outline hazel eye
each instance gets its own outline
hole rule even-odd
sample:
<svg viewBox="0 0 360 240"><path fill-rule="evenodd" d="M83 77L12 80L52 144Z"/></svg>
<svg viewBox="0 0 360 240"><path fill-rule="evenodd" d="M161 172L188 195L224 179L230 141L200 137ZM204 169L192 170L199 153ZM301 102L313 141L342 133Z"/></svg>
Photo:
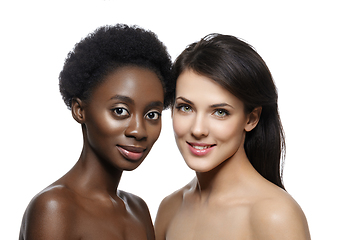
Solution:
<svg viewBox="0 0 360 240"><path fill-rule="evenodd" d="M175 110L181 114L187 114L192 112L193 110L191 106L187 104L183 103L177 103L174 108L177 109Z"/></svg>
<svg viewBox="0 0 360 240"><path fill-rule="evenodd" d="M126 116L130 115L127 109L119 107L117 108L112 109L113 112L118 116Z"/></svg>
<svg viewBox="0 0 360 240"><path fill-rule="evenodd" d="M161 117L161 113L160 113L156 111L151 111L153 112L150 112L146 114L146 118L152 120L157 120Z"/></svg>
<svg viewBox="0 0 360 240"><path fill-rule="evenodd" d="M229 115L229 112L227 110L221 109L216 110L214 111L214 115L218 116L216 117L221 117L221 118L225 117Z"/></svg>
<svg viewBox="0 0 360 240"><path fill-rule="evenodd" d="M180 106L176 106L176 110L177 109L182 112L187 113L192 111L192 108L190 106L186 105L178 105Z"/></svg>
<svg viewBox="0 0 360 240"><path fill-rule="evenodd" d="M187 106L183 106L182 108L181 106L181 110L184 112L190 112L191 111L191 107Z"/></svg>

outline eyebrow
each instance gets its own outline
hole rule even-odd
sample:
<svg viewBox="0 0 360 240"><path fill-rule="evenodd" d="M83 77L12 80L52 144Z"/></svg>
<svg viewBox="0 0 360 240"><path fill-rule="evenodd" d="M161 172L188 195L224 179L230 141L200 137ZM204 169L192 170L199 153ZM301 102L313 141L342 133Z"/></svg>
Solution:
<svg viewBox="0 0 360 240"><path fill-rule="evenodd" d="M119 100L129 104L135 104L135 101L131 98L126 96L120 95L116 95L112 97L111 100ZM149 103L147 107L151 108L156 107L164 108L163 107L163 102L159 101L154 101L154 102Z"/></svg>
<svg viewBox="0 0 360 240"><path fill-rule="evenodd" d="M224 103L220 103L218 104L214 104L209 107L213 108L226 107L228 107L235 108L230 105L231 104Z"/></svg>
<svg viewBox="0 0 360 240"><path fill-rule="evenodd" d="M182 100L187 103L189 104L193 104L191 101L183 97L179 97L175 99L178 100L178 99Z"/></svg>
<svg viewBox="0 0 360 240"><path fill-rule="evenodd" d="M151 102L148 106L150 108L158 107L163 108L163 102L159 101L153 101L155 102Z"/></svg>
<svg viewBox="0 0 360 240"><path fill-rule="evenodd" d="M118 100L123 101L130 104L134 104L134 100L131 98L126 96L120 95L116 95L112 97L111 100Z"/></svg>
<svg viewBox="0 0 360 240"><path fill-rule="evenodd" d="M217 104L213 104L209 106L212 108L227 107L235 108L229 104L225 103L219 103ZM183 97L180 97L176 98L176 100L180 99L189 104L194 105L192 104L194 103L189 100Z"/></svg>

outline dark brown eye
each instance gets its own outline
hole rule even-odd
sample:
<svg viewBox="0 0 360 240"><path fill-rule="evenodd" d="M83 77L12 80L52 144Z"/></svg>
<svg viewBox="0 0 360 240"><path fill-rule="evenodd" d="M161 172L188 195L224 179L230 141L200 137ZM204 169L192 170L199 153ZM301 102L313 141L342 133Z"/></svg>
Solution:
<svg viewBox="0 0 360 240"><path fill-rule="evenodd" d="M159 119L161 115L160 113L156 111L151 111L153 112L150 112L146 114L146 118L151 120L155 120Z"/></svg>
<svg viewBox="0 0 360 240"><path fill-rule="evenodd" d="M123 108L119 108L121 107L117 108L114 108L113 111L116 115L121 116L125 116L129 115L129 113L127 109Z"/></svg>

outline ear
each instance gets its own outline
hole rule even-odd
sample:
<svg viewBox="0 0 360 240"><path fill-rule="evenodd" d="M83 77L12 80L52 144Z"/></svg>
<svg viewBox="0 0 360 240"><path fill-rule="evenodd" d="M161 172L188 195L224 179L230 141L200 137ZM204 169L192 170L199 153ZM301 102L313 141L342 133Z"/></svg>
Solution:
<svg viewBox="0 0 360 240"><path fill-rule="evenodd" d="M261 106L259 107L254 108L252 112L248 115L248 121L245 127L245 131L248 132L252 131L257 125L260 119L261 114L262 110L262 108Z"/></svg>
<svg viewBox="0 0 360 240"><path fill-rule="evenodd" d="M71 104L71 110L73 118L79 123L81 124L84 123L85 119L84 107L84 103L81 99L77 98L73 98Z"/></svg>

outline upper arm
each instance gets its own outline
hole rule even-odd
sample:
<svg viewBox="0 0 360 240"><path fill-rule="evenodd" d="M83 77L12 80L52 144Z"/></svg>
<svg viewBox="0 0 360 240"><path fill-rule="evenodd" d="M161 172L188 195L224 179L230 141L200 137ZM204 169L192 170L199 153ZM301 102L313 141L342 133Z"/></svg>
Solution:
<svg viewBox="0 0 360 240"><path fill-rule="evenodd" d="M298 204L294 200L278 201L266 200L261 203L255 206L251 214L251 224L253 232L257 239L275 240L290 240L288 239L297 240L310 240L310 235L306 218L303 212Z"/></svg>
<svg viewBox="0 0 360 240"><path fill-rule="evenodd" d="M166 239L166 235L167 223L169 220L166 213L167 213L166 199L163 199L159 206L155 221L155 226L154 224L155 231L155 235L157 240L164 240Z"/></svg>
<svg viewBox="0 0 360 240"><path fill-rule="evenodd" d="M41 240L42 239L69 239L71 234L70 226L72 226L73 216L73 212L67 201L62 197L49 193L42 193L34 198L30 203L24 215L21 228L20 235L20 239L32 240L33 239Z"/></svg>

